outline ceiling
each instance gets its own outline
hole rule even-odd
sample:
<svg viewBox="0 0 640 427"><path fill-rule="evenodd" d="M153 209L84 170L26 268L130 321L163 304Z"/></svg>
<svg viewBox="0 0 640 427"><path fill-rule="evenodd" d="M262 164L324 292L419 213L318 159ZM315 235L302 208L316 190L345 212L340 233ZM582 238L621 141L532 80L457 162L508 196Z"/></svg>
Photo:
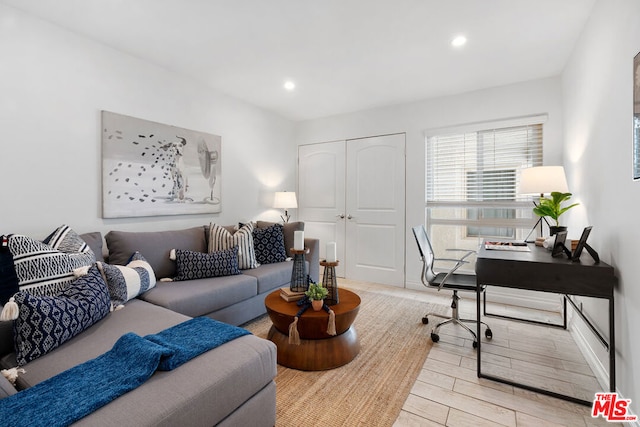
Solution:
<svg viewBox="0 0 640 427"><path fill-rule="evenodd" d="M4 4L32 14L112 47L191 78L222 92L296 121L415 101L552 76L560 75L596 0L55 0L0 0ZM469 41L463 48L453 48L449 42L458 34L465 34ZM295 82L296 90L289 92L282 87L287 78Z"/></svg>

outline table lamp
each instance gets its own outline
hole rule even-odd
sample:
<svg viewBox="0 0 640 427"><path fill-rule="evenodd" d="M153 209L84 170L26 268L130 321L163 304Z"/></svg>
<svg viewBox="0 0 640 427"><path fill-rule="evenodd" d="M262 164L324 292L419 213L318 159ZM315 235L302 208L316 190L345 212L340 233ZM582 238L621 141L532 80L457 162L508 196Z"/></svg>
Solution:
<svg viewBox="0 0 640 427"><path fill-rule="evenodd" d="M277 208L284 209L284 216L281 217L284 223L288 223L290 218L287 209L292 208L297 208L297 201L295 192L290 192L285 191L281 192L276 192L275 195L273 208Z"/></svg>
<svg viewBox="0 0 640 427"><path fill-rule="evenodd" d="M568 187L565 172L563 166L540 166L524 169L522 171L519 189L519 193L525 195L539 195L541 199L546 194L553 192L560 192L564 193L568 192ZM542 221L546 222L548 227L549 225L545 217L540 217L525 239L525 242L534 242L527 240L534 231L539 223L542 237L543 233L543 226ZM537 206L534 200L534 205Z"/></svg>

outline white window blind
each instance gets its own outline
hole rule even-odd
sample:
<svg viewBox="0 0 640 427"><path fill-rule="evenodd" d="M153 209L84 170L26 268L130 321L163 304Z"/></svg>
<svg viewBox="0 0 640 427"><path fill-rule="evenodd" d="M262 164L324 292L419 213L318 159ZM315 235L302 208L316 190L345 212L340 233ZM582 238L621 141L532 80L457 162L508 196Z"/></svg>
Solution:
<svg viewBox="0 0 640 427"><path fill-rule="evenodd" d="M518 190L521 169L542 165L542 151L543 125L538 123L505 127L429 135L426 142L426 205L427 223L433 233L435 225L464 226L460 238L495 237L518 238L515 230L530 228L533 224L531 209L531 196L520 196ZM457 242L448 242L451 246Z"/></svg>
<svg viewBox="0 0 640 427"><path fill-rule="evenodd" d="M514 200L519 198L516 191L521 169L542 165L542 124L531 125L456 134L431 136L427 140L427 156L426 167L427 175L426 198L427 202L482 200ZM505 170L517 171L505 177Z"/></svg>

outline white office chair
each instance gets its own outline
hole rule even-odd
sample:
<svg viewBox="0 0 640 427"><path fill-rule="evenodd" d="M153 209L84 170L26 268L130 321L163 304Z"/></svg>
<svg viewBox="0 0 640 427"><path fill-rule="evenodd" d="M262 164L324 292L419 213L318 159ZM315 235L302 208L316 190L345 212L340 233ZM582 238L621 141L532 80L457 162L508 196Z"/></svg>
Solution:
<svg viewBox="0 0 640 427"><path fill-rule="evenodd" d="M424 225L420 225L412 228L420 253L423 264L421 279L423 284L427 287L437 287L439 292L442 289L449 289L453 290L452 302L451 306L452 310L452 316L445 316L435 313L427 313L422 319L423 324L429 324L429 316L435 316L446 320L438 324L432 329L431 338L434 343L438 342L440 338L438 334L439 328L444 325L451 323L459 325L468 331L473 337L473 347L477 349L477 337L475 332L464 323L477 323L476 319L459 319L458 304L459 298L457 294L459 290L463 291L476 292L476 275L468 274L454 273L458 268L467 263L466 259L476 252L474 251L457 249L448 249L448 251L460 251L465 253L461 258L435 258L435 256ZM449 271L436 274L433 270L434 261L445 261L454 262L455 264ZM485 335L486 339L491 339L493 335L489 326L484 322L479 322L486 326Z"/></svg>

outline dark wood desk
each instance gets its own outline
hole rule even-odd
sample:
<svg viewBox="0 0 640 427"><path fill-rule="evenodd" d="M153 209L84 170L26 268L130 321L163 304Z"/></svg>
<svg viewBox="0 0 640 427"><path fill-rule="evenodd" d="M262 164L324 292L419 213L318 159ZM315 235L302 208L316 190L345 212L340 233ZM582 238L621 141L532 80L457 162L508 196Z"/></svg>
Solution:
<svg viewBox="0 0 640 427"><path fill-rule="evenodd" d="M595 264L587 253L583 253L579 261L573 262L564 255L554 258L549 250L529 244L530 252L522 252L485 249L483 244L478 254L476 264L477 288L477 320L480 321L482 287L486 285L563 294L565 309L567 300L609 350L609 365L610 391L615 392L615 338L614 315L614 288L618 282L612 266L602 262ZM573 302L570 296L579 296L605 299L609 300L609 336L608 341L601 336L594 327ZM486 378L590 406L592 403L568 396L510 381L506 379L483 374L481 370L481 340L478 340L477 355L477 373L479 378ZM477 336L481 338L480 323L478 323Z"/></svg>

